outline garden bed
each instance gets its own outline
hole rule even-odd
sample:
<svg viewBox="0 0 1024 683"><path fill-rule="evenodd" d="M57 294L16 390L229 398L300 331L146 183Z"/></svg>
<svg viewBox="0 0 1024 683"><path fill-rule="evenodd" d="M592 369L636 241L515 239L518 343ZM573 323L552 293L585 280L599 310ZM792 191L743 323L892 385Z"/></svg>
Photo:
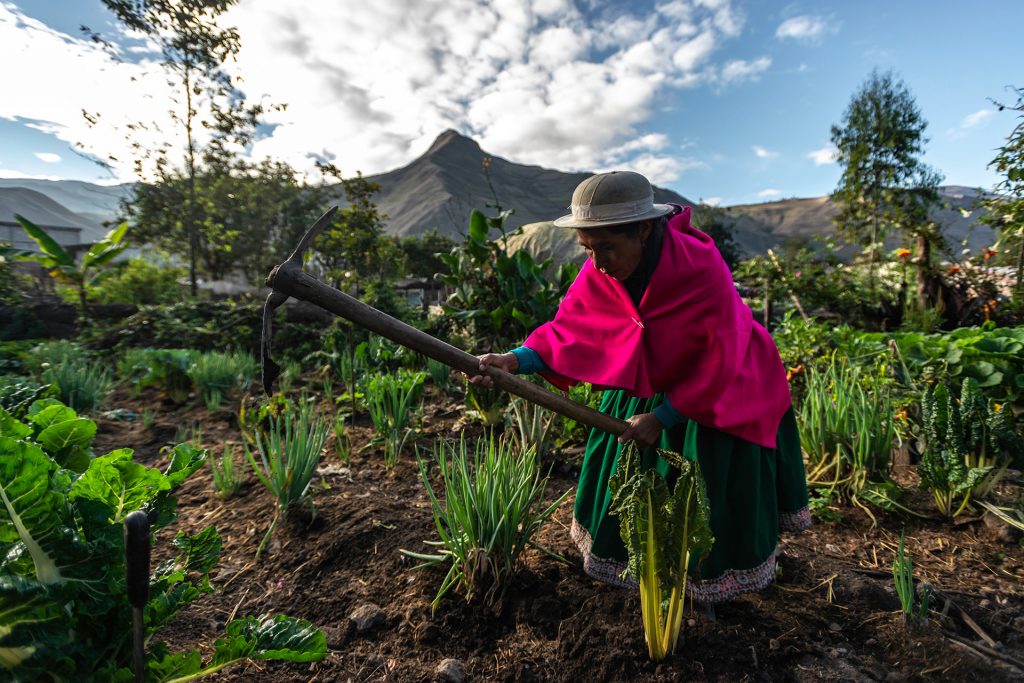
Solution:
<svg viewBox="0 0 1024 683"><path fill-rule="evenodd" d="M359 450L374 434L364 415L349 427L353 455L348 467L328 450L313 484L317 517L293 515L255 563L255 551L273 515L273 504L246 464L240 494L224 502L216 497L207 468L190 478L179 491L179 522L158 535L158 559L177 530L195 532L213 523L225 541L214 582L218 590L195 603L161 635L173 646L208 646L232 617L273 611L307 619L326 630L330 655L314 664L252 662L226 668L218 680L259 681L421 681L442 679L437 670L444 659L457 659L469 680L550 681L607 680L815 681L936 680L1019 680L1024 674L1024 552L1008 530L976 518L950 523L878 512L878 528L860 510L844 509L841 523L817 524L807 533L782 535L776 585L717 607L715 622L700 615L687 620L681 652L658 665L647 661L637 594L588 579L569 537L571 496L541 533L540 543L569 560L566 564L534 550L527 551L523 567L499 604L490 609L450 591L432 616L430 604L444 575L440 569L411 571L416 562L401 555L399 549L420 550L436 533L414 460L408 448L395 468L386 469L376 449ZM131 446L139 463L162 464L161 447L173 441L180 426L201 422L203 444L219 451L223 443L242 441L234 412L174 407L149 389L136 399L119 392L109 401L112 407L154 411L155 421L148 429L140 422L100 420L95 453ZM935 587L931 620L912 629L904 625L890 572L900 529L904 529L917 576ZM425 400L423 446L458 428L463 405L431 392ZM579 461L565 455L544 462L552 467L549 498L575 487ZM929 510L929 495L921 491L913 509ZM354 612L362 618L363 631L350 619Z"/></svg>

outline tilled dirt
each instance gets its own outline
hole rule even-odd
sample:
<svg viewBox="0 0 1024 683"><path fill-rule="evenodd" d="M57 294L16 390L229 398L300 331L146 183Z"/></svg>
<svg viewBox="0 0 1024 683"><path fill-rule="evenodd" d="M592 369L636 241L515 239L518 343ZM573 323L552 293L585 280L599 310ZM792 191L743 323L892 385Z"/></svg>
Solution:
<svg viewBox="0 0 1024 683"><path fill-rule="evenodd" d="M437 670L443 660L455 658L469 681L999 681L1024 679L1024 553L1010 530L976 519L956 523L876 512L878 527L860 510L844 509L841 523L817 524L808 532L782 535L776 585L717 607L714 622L701 614L688 617L680 652L658 665L647 660L637 593L599 583L586 576L569 535L571 496L540 534L540 544L569 561L563 562L531 549L501 600L491 608L451 591L432 614L431 603L445 573L438 568L418 569L399 549L421 550L436 533L411 449L388 471L378 448L360 451L374 433L366 420L358 418L350 430L353 455L347 466L328 449L312 488L317 515L293 514L256 563L254 553L273 516L273 503L246 464L238 463L245 481L239 495L224 502L215 496L208 470L197 472L179 491L179 521L159 534L155 556L170 554L169 541L178 530L195 532L213 523L225 542L214 580L217 591L200 599L158 636L174 647L201 647L206 653L229 619L249 614L282 613L307 619L326 630L330 655L314 664L260 662L232 665L213 678L224 681L448 681ZM137 460L152 467L164 463L160 448L173 441L179 428L201 421L204 446L214 449L241 439L234 412L175 407L150 392L137 399L119 395L114 406L155 411L155 424L101 420L95 452L132 446ZM905 530L917 577L936 589L928 623L906 626L893 587L891 567L900 528ZM438 435L450 435L462 413L459 404L430 393L419 444L429 446ZM579 461L553 455L549 498L575 488ZM913 492L912 509L929 511L927 493ZM367 629L358 630L350 616L358 612Z"/></svg>

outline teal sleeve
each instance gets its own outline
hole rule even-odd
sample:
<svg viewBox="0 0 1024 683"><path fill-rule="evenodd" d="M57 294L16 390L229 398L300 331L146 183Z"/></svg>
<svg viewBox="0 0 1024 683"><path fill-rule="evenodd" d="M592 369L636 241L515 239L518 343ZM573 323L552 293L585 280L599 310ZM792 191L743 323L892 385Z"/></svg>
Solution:
<svg viewBox="0 0 1024 683"><path fill-rule="evenodd" d="M686 419L683 415L676 411L665 396L662 402L653 412L666 429L671 428L681 423Z"/></svg>
<svg viewBox="0 0 1024 683"><path fill-rule="evenodd" d="M534 350L524 346L521 346L511 351L516 357L520 365L514 374L531 374L545 371L549 369L546 364Z"/></svg>

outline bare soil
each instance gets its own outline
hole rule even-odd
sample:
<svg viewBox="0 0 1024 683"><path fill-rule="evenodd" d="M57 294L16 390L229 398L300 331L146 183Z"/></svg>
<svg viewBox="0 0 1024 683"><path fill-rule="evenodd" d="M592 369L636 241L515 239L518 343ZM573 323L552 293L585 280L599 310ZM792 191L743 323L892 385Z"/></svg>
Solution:
<svg viewBox="0 0 1024 683"><path fill-rule="evenodd" d="M222 681L444 681L436 671L443 659L457 659L471 681L1007 681L1024 679L1024 553L1011 530L978 518L948 521L878 513L878 526L859 509L843 509L841 523L817 523L809 532L782 535L776 585L717 607L715 621L697 614L687 619L681 651L658 665L647 659L636 592L601 584L587 577L569 536L572 496L540 534L540 544L569 560L568 564L531 549L500 603L491 608L451 591L432 615L430 604L444 575L440 569L418 569L399 549L424 550L423 541L434 538L433 524L411 449L388 471L378 449L360 450L374 434L367 419L358 417L350 429L352 459L346 466L329 447L313 485L316 515L292 514L257 563L253 555L273 515L273 503L247 465L238 462L245 483L237 496L224 502L215 495L209 472L202 469L179 489L179 521L159 534L155 556L167 555L173 534L215 525L225 541L213 593L202 598L159 635L172 646L208 649L229 619L249 614L284 613L310 620L327 633L330 655L320 663L256 663L236 664L213 677ZM138 461L154 467L165 463L161 448L174 440L179 428L201 422L204 446L219 452L225 443L241 443L234 405L213 414L196 406L176 407L152 392L138 398L117 394L111 407L155 411L155 422L100 420L95 452L132 446ZM934 587L931 618L924 624L905 625L893 587L891 568L900 528L905 530L917 577ZM450 436L461 421L462 405L429 389L419 443L427 447L440 435ZM579 461L571 452L546 458L552 469L549 497L575 488ZM368 604L380 608L379 625L359 633L349 615ZM932 507L926 492L912 491L912 508L924 512Z"/></svg>

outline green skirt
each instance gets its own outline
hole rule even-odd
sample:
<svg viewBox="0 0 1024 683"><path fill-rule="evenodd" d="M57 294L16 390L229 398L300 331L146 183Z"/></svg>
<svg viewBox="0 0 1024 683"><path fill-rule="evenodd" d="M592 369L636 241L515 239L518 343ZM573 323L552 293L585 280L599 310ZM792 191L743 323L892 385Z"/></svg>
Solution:
<svg viewBox="0 0 1024 683"><path fill-rule="evenodd" d="M775 579L775 555L779 530L798 531L810 527L806 481L797 425L791 408L779 424L776 449L768 448L690 421L663 432L659 446L698 461L706 483L711 509L711 526L715 541L709 556L698 566L692 567L686 591L696 602L719 603L744 593L761 590ZM611 500L608 485L623 447L614 436L593 429L588 441L575 502L572 536L583 555L585 571L594 578L621 586L636 587L632 578L623 575L628 556L620 536L619 519L609 512ZM620 419L651 411L663 401L661 394L652 398L636 398L620 390L603 392L600 411ZM651 447L641 452L643 469L653 467L673 482L672 466Z"/></svg>

